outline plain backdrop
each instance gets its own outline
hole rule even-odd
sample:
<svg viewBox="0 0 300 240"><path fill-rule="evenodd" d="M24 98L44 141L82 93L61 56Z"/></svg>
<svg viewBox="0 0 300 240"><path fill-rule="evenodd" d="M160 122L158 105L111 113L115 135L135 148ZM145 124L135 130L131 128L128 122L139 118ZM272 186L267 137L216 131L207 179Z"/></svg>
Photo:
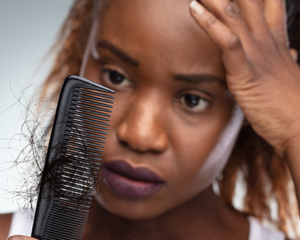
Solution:
<svg viewBox="0 0 300 240"><path fill-rule="evenodd" d="M69 11L74 0L0 0L0 106L0 213L3 213L15 211L21 203L18 204L15 199L15 195L11 193L19 183L17 173L9 168L10 164L17 155L24 144L19 138L17 134L21 132L21 127L24 119L23 117L25 109L17 100L21 97L21 102L25 104L37 90L47 75L52 65L53 58L43 62L41 62L54 42L58 32ZM26 94L21 95L22 91Z"/></svg>

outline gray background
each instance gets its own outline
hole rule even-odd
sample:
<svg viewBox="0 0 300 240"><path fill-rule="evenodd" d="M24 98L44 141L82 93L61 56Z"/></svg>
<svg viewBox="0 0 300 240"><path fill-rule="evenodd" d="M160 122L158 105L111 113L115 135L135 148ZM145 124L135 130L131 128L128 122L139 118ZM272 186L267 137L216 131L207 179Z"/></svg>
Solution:
<svg viewBox="0 0 300 240"><path fill-rule="evenodd" d="M26 104L30 99L32 95L38 88L51 68L53 57L46 60L42 61L55 40L56 35L67 15L74 0L0 0L0 213L10 212L17 209L18 205L14 199L14 195L10 194L10 191L15 189L18 184L18 175L16 171L8 170L9 162L16 157L23 144L16 134L20 133L23 120L22 114L26 111L20 104L15 104L22 91L26 91L25 97L21 99L22 103Z"/></svg>

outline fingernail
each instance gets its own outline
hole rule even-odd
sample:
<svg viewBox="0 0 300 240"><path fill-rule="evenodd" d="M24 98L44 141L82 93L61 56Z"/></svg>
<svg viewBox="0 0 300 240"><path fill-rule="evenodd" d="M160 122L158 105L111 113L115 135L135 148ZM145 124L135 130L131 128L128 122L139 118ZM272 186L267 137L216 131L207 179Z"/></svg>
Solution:
<svg viewBox="0 0 300 240"><path fill-rule="evenodd" d="M205 11L204 7L195 0L193 0L190 4L190 8L194 10L198 15L202 15Z"/></svg>

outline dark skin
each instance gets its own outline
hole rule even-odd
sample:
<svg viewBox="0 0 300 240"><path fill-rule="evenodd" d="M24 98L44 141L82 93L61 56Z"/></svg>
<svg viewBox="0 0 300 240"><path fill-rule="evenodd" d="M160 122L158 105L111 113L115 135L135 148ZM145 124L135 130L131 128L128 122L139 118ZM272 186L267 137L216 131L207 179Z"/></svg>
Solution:
<svg viewBox="0 0 300 240"><path fill-rule="evenodd" d="M165 16L165 20L174 18L163 26L157 17L162 15L164 8L170 6L170 2L156 3L133 1L123 1L117 4L112 4L106 8L101 20L100 32L97 37L99 56L99 60L91 60L85 75L91 79L99 79L100 83L117 91L112 117L105 147L105 158L107 162L117 159L122 159L133 166L144 166L152 170L166 182L165 186L158 192L150 197L139 199L129 199L120 197L108 188L104 188L104 192L96 197L97 201L109 211L124 217L134 219L146 219L158 216L196 196L207 187L203 183L203 174L199 171L216 143L219 135L230 119L234 102L232 96L229 92L222 77L224 73L219 50L205 35L194 22L188 13L181 10L184 6L188 11L188 1L183 1L179 4L174 5ZM110 49L107 42L125 53L137 62L138 67L124 60ZM115 84L108 73L117 72L125 77L120 84ZM135 24L137 15L147 10L152 21L145 20ZM193 107L188 107L189 102L183 98L190 95L202 97ZM199 79L190 82L179 80L175 77L183 75ZM199 51L194 50L195 43L199 45ZM199 37L202 33L203 42L199 44ZM171 43L172 39L180 39ZM154 37L162 34L160 38ZM205 43L205 48L200 46ZM160 51L160 57L156 56Z"/></svg>
<svg viewBox="0 0 300 240"><path fill-rule="evenodd" d="M153 170L166 181L166 186L153 196L143 199L129 199L119 196L107 187L96 198L96 205L100 203L103 208L92 212L85 239L96 239L100 236L104 239L173 239L180 239L187 237L197 239L204 236L215 236L215 238L247 239L248 225L245 217L224 205L215 195L210 187L205 186L201 183L199 170L215 144L218 136L230 118L234 101L225 84L223 64L220 60L220 51L195 24L189 14L181 10L184 6L188 11L188 0L172 6L169 1L152 4L148 1L122 1L117 4L112 1L106 8L101 20L100 31L97 36L99 60L90 62L86 74L90 79L100 79L100 83L117 91L113 114L105 148L106 160L124 158L133 166L145 166ZM210 101L210 105L201 109L200 103L194 108L188 108L186 103L181 100L186 94L195 94ZM106 71L108 70L118 72L128 79L119 84L113 83ZM190 82L179 80L173 77L182 75L203 77L208 74L210 79ZM134 59L131 63L123 59L114 52L115 47ZM144 11L148 12L150 18L136 23L136 19ZM165 24L161 24L161 20L157 16L162 16L166 7L170 10L164 14ZM208 202L214 202L209 209ZM196 209L202 214L194 214ZM214 234L217 227L218 237ZM237 222L240 228L236 232ZM202 43L198 42L201 35ZM195 52L195 45L199 46ZM157 52L161 53L158 59Z"/></svg>
<svg viewBox="0 0 300 240"><path fill-rule="evenodd" d="M99 239L99 235L103 239L156 239L160 240L167 239L201 239L205 237L213 239L248 239L248 223L245 217L240 213L224 204L214 193L210 187L200 194L188 201L159 216L149 219L133 220L115 215L102 208L97 208L92 211L90 218L91 223L87 225L85 239Z"/></svg>
<svg viewBox="0 0 300 240"><path fill-rule="evenodd" d="M193 20L189 13L189 0L175 1L167 0L163 1L133 0L119 1L113 0L105 8L97 38L99 59L90 59L87 70L86 76L116 90L117 94L105 149L106 160L122 158L133 166L146 166L158 174L166 183L164 187L152 196L142 199L127 199L115 193L108 187L104 186L104 191L96 196L87 227L85 239L244 239L248 239L249 226L246 217L224 204L202 180L206 177L200 170L222 131L230 119L235 100L242 109L248 121L259 135L275 148L277 153L284 157L290 167L298 194L300 189L300 151L297 147L300 140L300 126L298 106L300 99L300 70L292 58L286 43L287 39L284 29L284 17L283 0L266 0L262 2L258 0L238 0L234 3L227 0L201 0L206 9L195 3L191 13ZM128 61L109 46L111 43L135 60ZM111 79L108 73L113 71L125 77L118 84ZM186 82L177 78L183 75L191 77L197 75L198 81ZM199 96L196 104L188 96ZM211 174L215 166L210 166Z"/></svg>

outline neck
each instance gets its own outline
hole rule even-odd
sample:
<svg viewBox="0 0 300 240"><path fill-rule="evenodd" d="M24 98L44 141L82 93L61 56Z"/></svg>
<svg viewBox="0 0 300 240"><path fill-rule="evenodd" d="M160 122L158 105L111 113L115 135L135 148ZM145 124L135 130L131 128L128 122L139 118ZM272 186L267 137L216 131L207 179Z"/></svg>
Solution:
<svg viewBox="0 0 300 240"><path fill-rule="evenodd" d="M248 223L246 218L241 214L234 210L223 202L220 198L215 195L211 187L210 187L192 199L173 209L155 218L143 220L132 220L113 215L101 207L97 206L92 208L88 223L86 229L86 233L84 239L94 240L95 239L102 239L106 240L111 239L134 240L143 239L147 240L154 239L158 240L169 239L179 240L184 239L215 239L248 239Z"/></svg>

